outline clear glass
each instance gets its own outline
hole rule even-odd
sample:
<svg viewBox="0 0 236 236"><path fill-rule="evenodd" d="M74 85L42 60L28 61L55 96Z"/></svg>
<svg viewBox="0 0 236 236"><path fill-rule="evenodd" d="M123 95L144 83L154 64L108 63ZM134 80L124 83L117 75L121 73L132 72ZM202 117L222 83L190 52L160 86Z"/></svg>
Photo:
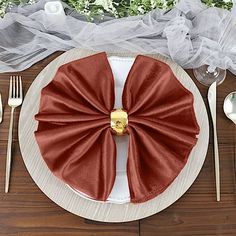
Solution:
<svg viewBox="0 0 236 236"><path fill-rule="evenodd" d="M217 81L217 85L221 84L224 80L226 76L226 70L218 68L219 67L214 67L206 65L204 65L200 67L192 70L196 79L202 84L209 87L213 82Z"/></svg>
<svg viewBox="0 0 236 236"><path fill-rule="evenodd" d="M230 54L235 54L236 52L236 18L231 15L225 19L222 23L222 27L224 27L224 29L221 34L218 41L220 48L220 53L222 56ZM210 86L213 82L217 81L217 85L221 84L224 80L226 76L226 70L216 67L213 65L204 65L200 67L193 70L194 75L197 80L202 84L206 86Z"/></svg>

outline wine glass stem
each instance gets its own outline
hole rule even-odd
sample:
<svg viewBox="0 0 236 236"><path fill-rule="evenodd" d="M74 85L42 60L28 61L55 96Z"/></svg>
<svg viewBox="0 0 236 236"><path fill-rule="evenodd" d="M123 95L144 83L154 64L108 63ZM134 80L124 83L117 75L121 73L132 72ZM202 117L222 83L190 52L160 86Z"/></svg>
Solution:
<svg viewBox="0 0 236 236"><path fill-rule="evenodd" d="M211 65L207 67L207 71L210 73L214 73L216 70L216 66L211 66Z"/></svg>
<svg viewBox="0 0 236 236"><path fill-rule="evenodd" d="M207 70L209 73L213 73L216 72L216 67L212 65L209 65L207 69Z"/></svg>

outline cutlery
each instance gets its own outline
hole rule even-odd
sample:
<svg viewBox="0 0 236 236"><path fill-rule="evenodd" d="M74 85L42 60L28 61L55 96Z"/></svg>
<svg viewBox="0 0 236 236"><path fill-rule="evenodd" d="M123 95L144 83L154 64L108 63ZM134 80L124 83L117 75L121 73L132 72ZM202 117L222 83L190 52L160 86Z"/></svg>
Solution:
<svg viewBox="0 0 236 236"><path fill-rule="evenodd" d="M2 103L1 92L0 95L0 123L2 122L3 114L3 110Z"/></svg>
<svg viewBox="0 0 236 236"><path fill-rule="evenodd" d="M227 95L227 96L224 101L223 109L225 114L230 120L236 124L236 91L234 91Z"/></svg>
<svg viewBox="0 0 236 236"><path fill-rule="evenodd" d="M216 90L217 82L214 82L210 87L208 91L208 101L210 108L211 116L213 124L214 142L214 151L215 167L215 171L216 189L216 193L217 201L220 201L220 176L219 163L219 159L218 142L217 138L216 119Z"/></svg>
<svg viewBox="0 0 236 236"><path fill-rule="evenodd" d="M21 105L23 100L22 83L21 76L11 76L10 78L9 93L8 104L11 108L11 113L9 129L8 140L7 153L6 168L5 187L5 193L7 193L9 189L10 174L11 168L11 156L12 142L13 126L14 112L15 108Z"/></svg>

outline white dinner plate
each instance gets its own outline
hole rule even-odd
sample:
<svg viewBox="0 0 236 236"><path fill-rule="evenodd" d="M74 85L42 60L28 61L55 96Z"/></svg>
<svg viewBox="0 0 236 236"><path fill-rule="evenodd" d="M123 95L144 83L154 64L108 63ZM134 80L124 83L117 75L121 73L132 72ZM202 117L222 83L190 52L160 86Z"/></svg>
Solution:
<svg viewBox="0 0 236 236"><path fill-rule="evenodd" d="M126 174L127 146L128 136L116 137L117 145L117 175L114 187L107 202L97 202L84 195L84 194L70 188L63 182L53 175L46 165L41 155L36 141L34 136L34 132L37 128L37 122L33 117L38 113L41 90L52 80L57 70L62 64L94 54L95 52L77 49L73 49L58 57L42 70L30 87L24 100L20 114L19 125L19 141L23 159L28 171L35 182L44 193L52 200L65 209L75 214L89 219L108 222L124 222L143 218L156 213L164 209L173 203L182 196L193 183L201 169L204 162L208 147L209 133L209 127L208 118L204 102L198 89L192 80L182 68L172 61L160 55L153 55L151 56L168 64L177 78L194 96L194 107L200 130L197 143L193 149L185 166L176 178L163 193L152 199L146 202L138 204L129 203L129 193ZM116 81L116 107L121 107L121 100L118 94L122 92L123 84L135 56L134 54L110 54L109 59ZM120 68L123 68L120 74Z"/></svg>

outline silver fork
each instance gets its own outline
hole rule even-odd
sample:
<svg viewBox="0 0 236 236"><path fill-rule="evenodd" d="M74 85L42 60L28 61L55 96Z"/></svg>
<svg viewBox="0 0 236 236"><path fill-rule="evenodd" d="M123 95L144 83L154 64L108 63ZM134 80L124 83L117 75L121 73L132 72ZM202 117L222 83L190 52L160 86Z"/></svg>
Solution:
<svg viewBox="0 0 236 236"><path fill-rule="evenodd" d="M2 103L1 92L0 95L0 123L2 122L3 114L3 110Z"/></svg>
<svg viewBox="0 0 236 236"><path fill-rule="evenodd" d="M9 189L10 174L11 168L11 158L12 142L13 126L14 112L15 108L21 105L23 100L22 83L21 76L11 76L10 78L9 93L8 104L11 108L11 113L9 129L8 140L7 152L6 169L5 188L5 193L7 193Z"/></svg>

